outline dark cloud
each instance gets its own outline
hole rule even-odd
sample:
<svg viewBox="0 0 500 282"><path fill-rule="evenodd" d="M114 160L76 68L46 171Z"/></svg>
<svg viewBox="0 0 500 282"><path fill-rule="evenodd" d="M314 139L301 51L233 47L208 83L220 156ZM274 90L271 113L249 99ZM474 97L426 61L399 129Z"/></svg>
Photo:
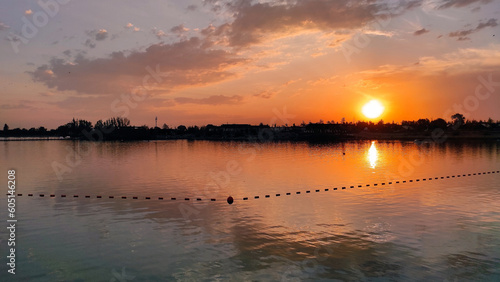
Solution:
<svg viewBox="0 0 500 282"><path fill-rule="evenodd" d="M146 77L148 85L156 85L156 90L209 84L229 79L235 76L235 73L229 71L230 68L247 62L247 60L225 50L204 48L205 42L199 38L195 37L172 44L153 44L144 51L116 52L104 58L91 59L82 54L75 55L72 63L64 59L52 58L48 64L42 65L29 73L34 81L43 83L50 88L61 91L73 90L79 93L98 94L129 93L133 88L142 86ZM154 74L158 78L159 84L153 78Z"/></svg>
<svg viewBox="0 0 500 282"><path fill-rule="evenodd" d="M438 6L438 9L442 9L454 7L457 8L464 7L474 3L486 4L492 2L492 0L443 0L441 4L441 5Z"/></svg>
<svg viewBox="0 0 500 282"><path fill-rule="evenodd" d="M334 1L312 0L282 1L267 3L253 3L249 1L237 1L222 3L210 0L204 2L218 8L225 7L233 11L234 21L217 27L204 30L205 34L213 36L226 36L229 46L246 46L261 42L264 38L295 33L301 30L322 30L328 32L332 32L339 29L353 29L362 27L376 20L379 15L383 14L387 15L392 14L397 10L408 9L419 5L420 1L402 1L398 7L393 7L373 1L360 1L340 0Z"/></svg>
<svg viewBox="0 0 500 282"><path fill-rule="evenodd" d="M471 34L479 31L484 28L489 27L495 27L498 25L497 20L492 18L485 22L480 22L477 26L476 28L472 29L457 31L449 33L449 37L458 37L459 41L463 40L467 40L470 38L466 37Z"/></svg>
<svg viewBox="0 0 500 282"><path fill-rule="evenodd" d="M106 39L108 36L108 32L105 30L102 29L98 31L95 36L95 40L99 41L102 40Z"/></svg>
<svg viewBox="0 0 500 282"><path fill-rule="evenodd" d="M88 39L82 44L85 46L90 48L94 48L96 47L96 43L90 39Z"/></svg>
<svg viewBox="0 0 500 282"><path fill-rule="evenodd" d="M215 95L214 95L209 97L196 99L197 98L179 97L174 99L175 102L179 104L193 104L212 105L233 104L241 103L240 102L244 99L243 97L238 95L231 96Z"/></svg>
<svg viewBox="0 0 500 282"><path fill-rule="evenodd" d="M196 11L198 7L195 5L188 5L186 9L189 11Z"/></svg>
<svg viewBox="0 0 500 282"><path fill-rule="evenodd" d="M190 30L187 28L182 24L180 24L180 25L172 27L170 31L177 34L181 34Z"/></svg>
<svg viewBox="0 0 500 282"><path fill-rule="evenodd" d="M430 31L424 28L421 29L414 32L415 37L416 36L418 36L429 32Z"/></svg>
<svg viewBox="0 0 500 282"><path fill-rule="evenodd" d="M101 41L107 38L108 37L108 33L107 30L103 29L98 29L100 30L94 30L86 31L86 34L94 40L99 41Z"/></svg>

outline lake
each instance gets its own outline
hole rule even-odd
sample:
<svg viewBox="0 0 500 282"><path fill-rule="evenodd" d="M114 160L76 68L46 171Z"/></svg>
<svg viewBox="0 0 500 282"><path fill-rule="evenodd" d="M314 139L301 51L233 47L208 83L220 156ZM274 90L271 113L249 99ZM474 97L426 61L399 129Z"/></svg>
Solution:
<svg viewBox="0 0 500 282"><path fill-rule="evenodd" d="M118 142L100 143L64 140L0 142L0 170L3 190L7 191L7 170L16 169L16 205L16 276L7 273L7 228L1 228L3 265L0 280L27 281L386 281L500 281L500 172L500 142L482 143L447 143L441 144L392 141L354 141L328 144L185 141ZM7 197L2 192L2 207L6 207ZM6 208L1 209L2 219L7 220ZM235 200L230 206L226 200L230 196Z"/></svg>

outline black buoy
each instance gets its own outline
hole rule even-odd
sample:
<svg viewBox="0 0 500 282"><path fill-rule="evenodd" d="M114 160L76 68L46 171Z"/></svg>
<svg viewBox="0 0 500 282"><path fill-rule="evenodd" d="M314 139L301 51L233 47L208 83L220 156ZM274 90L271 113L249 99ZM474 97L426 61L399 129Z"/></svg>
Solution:
<svg viewBox="0 0 500 282"><path fill-rule="evenodd" d="M231 205L234 201L233 197L229 196L227 199L228 204L230 204Z"/></svg>

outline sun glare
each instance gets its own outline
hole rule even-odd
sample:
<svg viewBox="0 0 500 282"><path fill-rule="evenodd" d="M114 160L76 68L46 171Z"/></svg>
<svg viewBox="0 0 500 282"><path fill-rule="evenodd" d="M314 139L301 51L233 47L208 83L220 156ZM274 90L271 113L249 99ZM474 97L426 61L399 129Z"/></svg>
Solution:
<svg viewBox="0 0 500 282"><path fill-rule="evenodd" d="M362 111L362 112L366 117L371 119L376 118L377 118L382 114L384 110L384 106L378 101L376 100L372 100L363 106Z"/></svg>

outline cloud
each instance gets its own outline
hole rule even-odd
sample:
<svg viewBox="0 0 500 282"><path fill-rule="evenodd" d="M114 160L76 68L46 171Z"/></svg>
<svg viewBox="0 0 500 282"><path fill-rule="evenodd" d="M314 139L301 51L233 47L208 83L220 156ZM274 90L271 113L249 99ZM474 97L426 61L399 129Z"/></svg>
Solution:
<svg viewBox="0 0 500 282"><path fill-rule="evenodd" d="M2 22L0 22L0 31L9 29L11 27Z"/></svg>
<svg viewBox="0 0 500 282"><path fill-rule="evenodd" d="M97 94L103 95L129 93L133 89L144 84L146 80L151 93L161 92L165 93L174 88L185 87L192 87L210 84L234 78L236 74L231 69L242 64L248 63L247 59L240 57L233 53L220 49L204 48L204 40L195 37L175 43L169 44L158 43L150 46L143 51L122 51L113 53L107 57L94 59L88 58L83 54L76 55L72 62L58 58L51 59L48 64L41 65L29 73L35 82L40 82L48 87L59 91L72 90L78 93ZM158 82L154 79L153 76L157 78Z"/></svg>
<svg viewBox="0 0 500 282"><path fill-rule="evenodd" d="M32 103L32 102L24 100L22 100L18 103L16 104L0 104L0 109L5 110L27 110L34 109L36 108L31 105Z"/></svg>
<svg viewBox="0 0 500 282"><path fill-rule="evenodd" d="M87 39L84 43L83 42L84 46L91 48L95 48L96 47L96 43L90 39Z"/></svg>
<svg viewBox="0 0 500 282"><path fill-rule="evenodd" d="M96 33L95 38L95 40L99 41L102 40L106 39L108 37L108 33L105 29L101 29Z"/></svg>
<svg viewBox="0 0 500 282"><path fill-rule="evenodd" d="M140 30L140 28L135 26L131 23L130 22L126 24L124 28L127 29L131 30L135 32L141 31Z"/></svg>
<svg viewBox="0 0 500 282"><path fill-rule="evenodd" d="M159 29L158 30L155 26L151 31L153 35L154 34L160 41L163 37L164 37L168 36L166 34L163 30Z"/></svg>
<svg viewBox="0 0 500 282"><path fill-rule="evenodd" d="M396 13L395 11L414 7L417 1L404 2L396 7L392 7L372 1L357 1L341 0L333 1L311 0L299 0L295 1L287 1L260 3L252 3L248 1L238 1L222 4L217 1L205 1L205 3L217 7L229 7L234 15L234 21L215 27L206 28L203 32L207 35L225 37L229 46L242 47L260 43L266 39L294 35L306 30L318 30L326 32L333 32L340 29L358 29L376 20L376 16L384 13L387 15Z"/></svg>
<svg viewBox="0 0 500 282"><path fill-rule="evenodd" d="M33 13L31 9L27 9L29 10L26 10L24 14L27 15L31 15Z"/></svg>
<svg viewBox="0 0 500 282"><path fill-rule="evenodd" d="M429 32L430 31L424 28L421 29L414 32L415 37L416 36L418 36Z"/></svg>
<svg viewBox="0 0 500 282"><path fill-rule="evenodd" d="M467 48L446 54L439 58L433 57L421 57L418 64L408 66L386 65L372 71L361 72L370 76L381 78L391 78L398 79L399 75L406 74L417 77L440 76L452 77L466 73L473 73L493 71L497 73L500 68L500 45L492 45L485 49L475 48Z"/></svg>
<svg viewBox="0 0 500 282"><path fill-rule="evenodd" d="M494 27L498 26L497 19L492 18L485 22L481 22L475 27L477 28L472 29L457 31L449 33L449 37L458 37L458 40L466 40L470 38L466 37L471 34L479 31L484 28L489 27Z"/></svg>
<svg viewBox="0 0 500 282"><path fill-rule="evenodd" d="M174 101L179 104L193 104L212 105L233 104L237 104L244 100L245 99L241 96L237 95L231 96L218 95L214 95L209 97L196 99L197 98L180 97L174 98Z"/></svg>
<svg viewBox="0 0 500 282"><path fill-rule="evenodd" d="M188 5L186 9L189 11L196 11L198 7L195 5Z"/></svg>
<svg viewBox="0 0 500 282"><path fill-rule="evenodd" d="M172 27L170 31L177 34L181 34L186 32L189 31L189 28L187 28L182 24L180 24L180 25Z"/></svg>
<svg viewBox="0 0 500 282"><path fill-rule="evenodd" d="M49 92L40 92L39 95L45 97L50 97L56 95L52 92L48 91Z"/></svg>
<svg viewBox="0 0 500 282"><path fill-rule="evenodd" d="M457 8L459 8L467 6L474 3L486 4L492 2L492 0L443 0L440 6L436 7L439 9L452 8L452 7Z"/></svg>
<svg viewBox="0 0 500 282"><path fill-rule="evenodd" d="M278 92L270 90L265 90L263 91L253 95L255 97L257 97L265 99L269 99L276 95Z"/></svg>
<svg viewBox="0 0 500 282"><path fill-rule="evenodd" d="M94 40L99 41L101 41L107 38L108 37L108 33L106 29L100 29L98 30L94 30L86 31L86 34Z"/></svg>

